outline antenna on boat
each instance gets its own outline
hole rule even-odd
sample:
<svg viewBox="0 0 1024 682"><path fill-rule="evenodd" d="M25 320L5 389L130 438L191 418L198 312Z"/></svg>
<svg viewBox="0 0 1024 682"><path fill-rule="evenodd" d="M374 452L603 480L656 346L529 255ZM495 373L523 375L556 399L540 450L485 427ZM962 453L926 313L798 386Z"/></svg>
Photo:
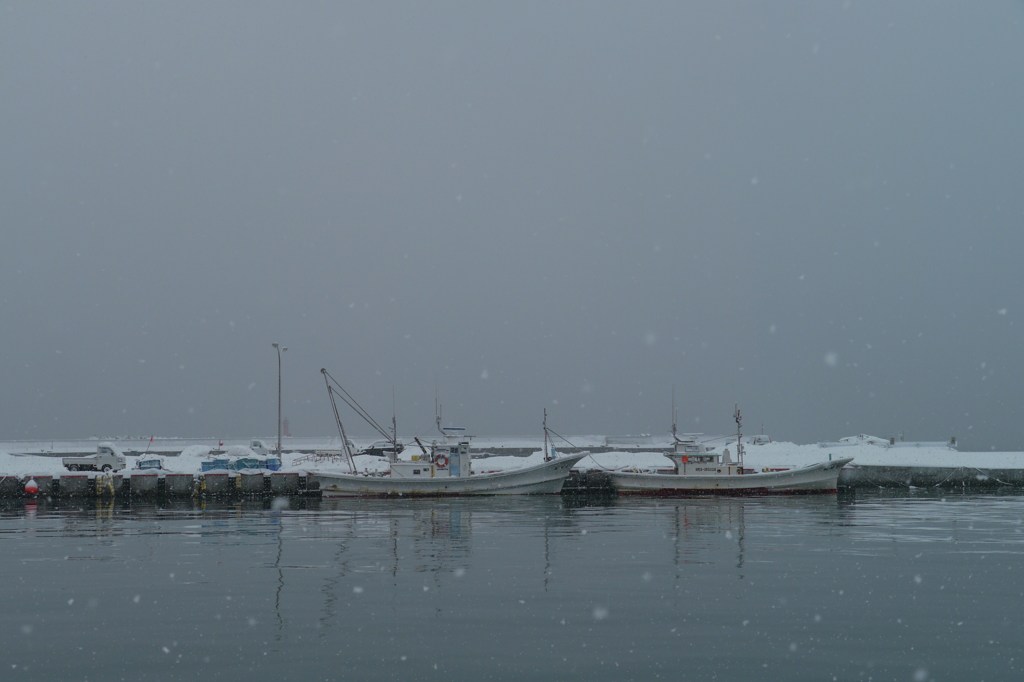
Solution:
<svg viewBox="0 0 1024 682"><path fill-rule="evenodd" d="M543 421L544 443L544 461L550 461L551 457L550 454L548 433L547 420L547 412L546 407L543 410Z"/></svg>
<svg viewBox="0 0 1024 682"><path fill-rule="evenodd" d="M739 470L741 473L744 465L743 459L744 451L741 429L742 415L737 403L735 404L734 419L737 426L737 461L739 466Z"/></svg>
<svg viewBox="0 0 1024 682"><path fill-rule="evenodd" d="M677 425L676 420L677 416L676 412L675 393L675 388L673 385L672 392L672 426L671 424L673 439L674 442L678 441L677 432Z"/></svg>
<svg viewBox="0 0 1024 682"><path fill-rule="evenodd" d="M435 421L438 431L443 435L447 435L442 426L442 407L439 400L439 392L435 384Z"/></svg>

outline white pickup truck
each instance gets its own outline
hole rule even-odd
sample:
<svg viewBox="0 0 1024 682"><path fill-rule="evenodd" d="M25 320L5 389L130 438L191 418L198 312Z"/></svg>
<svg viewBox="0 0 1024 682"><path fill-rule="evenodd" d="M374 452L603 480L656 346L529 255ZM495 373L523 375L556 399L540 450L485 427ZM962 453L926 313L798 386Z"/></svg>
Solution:
<svg viewBox="0 0 1024 682"><path fill-rule="evenodd" d="M101 471L105 472L123 470L127 465L125 456L118 448L109 443L100 443L97 447L97 452L91 455L75 457L64 457L61 462L69 471Z"/></svg>
<svg viewBox="0 0 1024 682"><path fill-rule="evenodd" d="M266 455L273 451L261 440L256 439L252 439L248 448L258 455Z"/></svg>

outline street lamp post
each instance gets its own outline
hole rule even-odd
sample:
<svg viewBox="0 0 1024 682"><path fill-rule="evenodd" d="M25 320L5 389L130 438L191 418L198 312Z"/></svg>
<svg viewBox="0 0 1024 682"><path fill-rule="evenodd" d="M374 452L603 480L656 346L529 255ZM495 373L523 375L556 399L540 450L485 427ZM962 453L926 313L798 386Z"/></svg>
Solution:
<svg viewBox="0 0 1024 682"><path fill-rule="evenodd" d="M281 401L282 371L281 356L282 352L287 351L287 347L283 346L276 342L272 342L272 346L277 350L278 368L278 388L277 411L277 454L280 458L282 449L281 438L282 417L281 416Z"/></svg>

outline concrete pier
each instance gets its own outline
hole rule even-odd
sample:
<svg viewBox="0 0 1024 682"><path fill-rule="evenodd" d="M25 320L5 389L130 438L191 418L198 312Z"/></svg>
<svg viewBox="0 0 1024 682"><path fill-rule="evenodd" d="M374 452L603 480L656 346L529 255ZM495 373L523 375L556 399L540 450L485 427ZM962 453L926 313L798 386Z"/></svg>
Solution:
<svg viewBox="0 0 1024 682"><path fill-rule="evenodd" d="M63 497L91 497L95 492L95 488L93 484L93 479L86 474L72 474L68 475L62 475L56 482L58 489L59 495Z"/></svg>
<svg viewBox="0 0 1024 682"><path fill-rule="evenodd" d="M194 475L185 473L166 473L163 478L164 482L164 491L167 496L183 497L192 496L196 480Z"/></svg>
<svg viewBox="0 0 1024 682"><path fill-rule="evenodd" d="M204 472L199 474L126 470L110 474L92 473L67 473L56 477L50 474L28 475L0 475L0 498L41 497L74 498L173 498L208 497L226 498L276 496L320 496L318 487L313 479L294 472L247 471L243 473L226 472ZM26 491L26 483L34 480L39 492L31 494Z"/></svg>
<svg viewBox="0 0 1024 682"><path fill-rule="evenodd" d="M854 463L843 468L838 479L838 489L843 490L888 488L892 489L927 488L973 490L981 491L1012 487L1024 489L1024 469L984 469L973 467L858 466ZM569 496L589 496L615 494L608 473L593 470L584 472L573 471L563 486L562 494Z"/></svg>
<svg viewBox="0 0 1024 682"><path fill-rule="evenodd" d="M130 494L137 497L144 496L153 496L157 495L160 476L155 472L150 472L133 472L129 475L128 479L130 486Z"/></svg>
<svg viewBox="0 0 1024 682"><path fill-rule="evenodd" d="M860 465L855 462L841 469L838 483L840 488L852 489L857 488L906 488L917 487L985 489L1004 487L1024 487L1024 469L984 468L969 466L949 467L894 466Z"/></svg>
<svg viewBox="0 0 1024 682"><path fill-rule="evenodd" d="M237 474L236 483L239 492L244 495L258 495L264 493L265 488L269 487L269 479L265 479L263 474L255 471L243 470Z"/></svg>
<svg viewBox="0 0 1024 682"><path fill-rule="evenodd" d="M0 475L0 498L43 497L80 498L226 498L277 496L320 496L319 487L315 477L293 472L254 470L231 472L222 470L201 472L197 474L146 470L124 470L110 474L74 472L60 474ZM873 488L923 488L989 490L1004 488L1024 488L1024 468L938 467L857 465L856 461L842 470L837 484L841 490ZM563 486L562 495L579 498L614 494L608 475L602 471L591 470L583 472L572 471ZM24 488L29 480L35 480L38 491L33 497Z"/></svg>
<svg viewBox="0 0 1024 682"><path fill-rule="evenodd" d="M300 475L296 472L272 472L270 476L270 486L271 492L275 495L292 495L297 493L300 488Z"/></svg>
<svg viewBox="0 0 1024 682"><path fill-rule="evenodd" d="M24 486L20 478L16 476L2 476L0 479L0 496L13 496L17 495L23 490Z"/></svg>
<svg viewBox="0 0 1024 682"><path fill-rule="evenodd" d="M226 471L218 471L214 472L205 472L199 475L199 494L202 496L226 496L231 494L234 490L230 476Z"/></svg>

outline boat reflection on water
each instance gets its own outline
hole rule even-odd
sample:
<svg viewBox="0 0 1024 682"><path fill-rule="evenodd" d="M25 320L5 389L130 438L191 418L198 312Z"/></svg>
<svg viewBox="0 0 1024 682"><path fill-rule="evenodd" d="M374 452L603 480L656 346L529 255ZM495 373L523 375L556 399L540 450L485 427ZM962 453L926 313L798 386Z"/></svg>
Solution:
<svg viewBox="0 0 1024 682"><path fill-rule="evenodd" d="M269 500L174 505L33 501L33 508L0 505L0 534L18 544L0 562L18 584L5 595L9 613L38 635L18 637L12 660L33 662L35 679L128 678L174 657L176 677L250 679L406 679L440 682L453 679L659 679L684 662L687 679L756 679L767 667L780 679L913 679L916 667L941 668L949 679L970 679L975 662L948 648L950 627L964 617L970 644L998 639L1016 614L1014 600L1006 598L1004 581L1024 555L1024 495L957 495L924 491L899 496L857 490L853 496L562 499L558 496L397 500ZM1009 657L990 656L985 678L1018 679ZM911 661L876 656L899 637L921 652ZM73 639L93 657L52 656L54 642Z"/></svg>
<svg viewBox="0 0 1024 682"><path fill-rule="evenodd" d="M499 594L514 585L528 592L546 592L552 589L552 537L579 535L572 512L558 496L529 497L459 498L389 500L342 498L319 500L316 514L300 515L294 532L285 531L283 582L289 612L305 601L318 613L317 630L325 633L349 630L355 613L367 618L368 626L384 632L402 631L402 618L413 620L435 617L427 614L449 614L479 601L478 590L489 584ZM321 550L331 547L330 555L315 562L307 559L295 563L287 558L291 552L301 553L317 547ZM312 589L319 595L315 602L308 599ZM314 569L297 569L303 564Z"/></svg>
<svg viewBox="0 0 1024 682"><path fill-rule="evenodd" d="M453 570L458 562L469 557L473 544L474 529L479 529L485 535L490 536L503 525L516 525L515 517L525 515L534 523L539 522L544 532L554 529L564 533L572 524L571 508L558 496L520 497L415 498L402 501L348 498L323 499L318 502L317 522L325 532L335 533L349 541L358 541L372 547L388 546L391 565L387 570L397 574L401 562L410 561L408 569L416 572Z"/></svg>
<svg viewBox="0 0 1024 682"><path fill-rule="evenodd" d="M736 545L736 567L741 569L744 563L745 500L733 498L712 498L678 502L670 514L674 553L673 563L678 581L682 567L688 564L705 564L710 562L709 550L718 545Z"/></svg>
<svg viewBox="0 0 1024 682"><path fill-rule="evenodd" d="M803 532L828 533L830 527L844 524L850 513L851 498L841 496L780 496L776 497L722 496L691 498L616 498L609 503L609 515L620 514L626 509L654 520L660 524L670 552L661 565L671 562L673 589L679 593L688 593L692 586L688 582L694 574L706 570L706 566L731 564L735 570L727 573L738 583L743 583L750 578L747 570L751 555L757 562L774 561L774 555L798 540ZM795 528L790 520L799 517L804 528ZM660 562L657 557L651 557L650 565L656 568Z"/></svg>
<svg viewBox="0 0 1024 682"><path fill-rule="evenodd" d="M417 573L453 570L456 563L469 556L473 514L472 505L463 500L411 500L398 506L391 502L376 503L339 498L320 501L321 516L332 532L338 532L344 542L339 548L339 577L349 573L384 572L393 576L398 575L403 563L408 562L407 569Z"/></svg>

